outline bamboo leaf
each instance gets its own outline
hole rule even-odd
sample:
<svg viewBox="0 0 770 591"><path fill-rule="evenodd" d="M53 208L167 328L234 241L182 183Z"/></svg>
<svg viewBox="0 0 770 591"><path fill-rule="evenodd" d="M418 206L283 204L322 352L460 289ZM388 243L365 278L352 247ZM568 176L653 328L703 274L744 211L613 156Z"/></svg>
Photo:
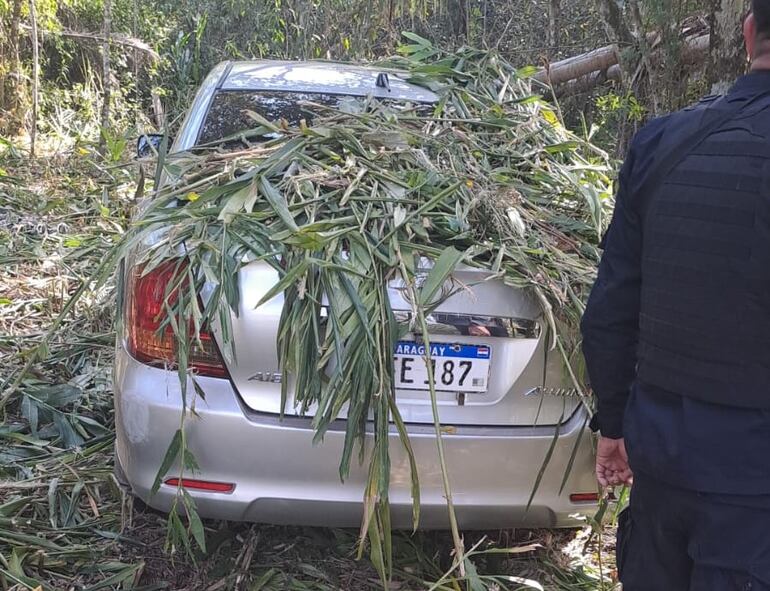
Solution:
<svg viewBox="0 0 770 591"><path fill-rule="evenodd" d="M151 493L154 494L158 491L163 478L169 471L174 463L178 458L180 453L182 441L182 433L181 429L178 429L173 436L163 459L160 465L151 489Z"/></svg>
<svg viewBox="0 0 770 591"><path fill-rule="evenodd" d="M410 470L410 489L412 501L412 513L413 531L417 530L419 524L420 514L420 489L418 475L418 469L412 446L408 434L406 427L396 404L395 397L389 396L388 398L392 417L402 444L406 452Z"/></svg>
<svg viewBox="0 0 770 591"><path fill-rule="evenodd" d="M99 583L86 587L83 591L96 591L112 587L116 585L127 583L128 581L133 579L144 567L144 562L133 565L129 565L118 572L104 579Z"/></svg>
<svg viewBox="0 0 770 591"><path fill-rule="evenodd" d="M360 321L360 325L364 330L369 341L374 345L374 337L369 325L371 316L368 312L359 296L358 292L352 284L344 272L338 273L340 282L351 301Z"/></svg>
<svg viewBox="0 0 770 591"><path fill-rule="evenodd" d="M426 307L430 305L433 301L434 297L441 287L449 277L463 258L464 254L458 251L453 247L448 247L442 253L435 263L420 289L419 296L419 302L421 306Z"/></svg>
<svg viewBox="0 0 770 591"><path fill-rule="evenodd" d="M76 432L66 415L55 411L54 416L54 422L64 445L67 448L73 448L82 445L84 442L83 438Z"/></svg>
<svg viewBox="0 0 770 591"><path fill-rule="evenodd" d="M204 528L199 516L194 506L188 509L188 518L190 521L190 526L192 535L202 552L206 553L206 545Z"/></svg>
<svg viewBox="0 0 770 591"><path fill-rule="evenodd" d="M30 431L34 437L38 437L39 415L37 402L27 395L22 396L21 410L22 416L27 420L30 426Z"/></svg>
<svg viewBox="0 0 770 591"><path fill-rule="evenodd" d="M73 487L69 501L69 506L63 522L63 527L69 527L73 525L74 519L77 512L78 505L80 494L85 485L84 480L78 480Z"/></svg>
<svg viewBox="0 0 770 591"><path fill-rule="evenodd" d="M255 307L259 307L273 298L277 295L284 292L298 280L302 276L307 272L310 263L305 259L295 266L291 267L290 270L283 275L278 283L277 283L269 290L265 294L259 301Z"/></svg>
<svg viewBox="0 0 770 591"><path fill-rule="evenodd" d="M205 530L196 509L195 504L192 498L186 490L182 489L185 511L189 524L190 532L201 551L205 553L206 551Z"/></svg>
<svg viewBox="0 0 770 591"><path fill-rule="evenodd" d="M428 40L420 36L415 33L408 31L402 31L402 36L414 42L423 47L432 47L432 43Z"/></svg>
<svg viewBox="0 0 770 591"><path fill-rule="evenodd" d="M252 110L245 110L246 115L250 118L257 122L260 126L277 133L281 131L279 127L269 121L264 117L258 113Z"/></svg>
<svg viewBox="0 0 770 591"><path fill-rule="evenodd" d="M574 463L580 449L584 434L588 425L590 415L586 414L581 428L578 437L576 437L566 468L565 468L558 495L562 495L573 469Z"/></svg>
<svg viewBox="0 0 770 591"><path fill-rule="evenodd" d="M566 400L563 400L562 414L557 424L554 429L554 436L553 436L545 457L538 472L529 498L527 504L527 510L529 509L539 488L545 473L545 472L549 465L558 441L566 407Z"/></svg>

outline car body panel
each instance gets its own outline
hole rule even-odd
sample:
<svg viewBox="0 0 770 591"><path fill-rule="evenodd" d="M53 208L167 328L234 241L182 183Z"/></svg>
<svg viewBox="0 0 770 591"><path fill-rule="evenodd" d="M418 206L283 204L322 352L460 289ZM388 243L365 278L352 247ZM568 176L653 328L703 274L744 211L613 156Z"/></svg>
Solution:
<svg viewBox="0 0 770 591"><path fill-rule="evenodd" d="M575 395L544 401L540 394L543 388L563 388L563 373L556 352L548 352L547 331L541 331L537 338L509 338L452 334L446 328L439 334L431 334L431 343L487 345L491 350L491 372L487 392L474 394L440 390L437 395L442 421L460 425L552 425L568 420L580 402ZM238 313L232 315L232 339L236 346L236 357L227 363L232 380L245 404L253 411L293 414L299 412L291 399L285 408L281 408L280 369L275 345L284 298L281 293L258 307L259 302L279 279L273 267L263 262L253 262L241 270ZM491 273L467 268L454 274L454 280L465 286L438 307L435 315L449 315L461 319L467 317L469 309L494 318L535 319L541 314L536 304L521 291L507 286L498 280L490 281ZM396 390L396 396L402 418L408 423L433 423L429 392L417 390ZM388 291L391 304L396 311L409 311L411 307L400 284L392 283ZM288 390L293 395L295 385L290 381ZM406 335L405 340L415 339L415 335ZM221 331L217 331L217 337L221 343Z"/></svg>
<svg viewBox="0 0 770 591"><path fill-rule="evenodd" d="M233 493L225 494L190 491L203 517L271 523L353 527L360 524L366 469L354 461L349 478L343 484L337 474L344 435L343 422L332 427L320 445L312 445L313 431L307 418L278 416L248 411L227 379L196 378L207 394L205 401L196 399L195 414L187 417L187 441L202 470L194 478L236 484ZM560 428L560 435L555 444L553 427L458 427L445 430L444 443L453 495L461 527L469 530L516 526L539 527L567 527L581 524L580 514L595 509L592 504L570 503L569 493L596 491L590 437L582 436L584 417L578 412ZM181 389L175 374L141 364L119 349L116 376L117 459L133 491L149 505L166 511L170 508L176 488L165 485L154 496L150 492L156 473L180 420ZM419 468L422 508L421 527L442 529L449 527L434 434L431 426L410 426L410 438ZM409 462L395 432L391 434L391 496L395 528L411 529L411 510ZM527 505L539 470L553 445L552 456L528 512ZM573 452L575 462L561 494L561 484ZM174 466L168 476L179 475L179 466Z"/></svg>
<svg viewBox="0 0 770 591"><path fill-rule="evenodd" d="M513 526L570 526L580 523L576 514L594 511L595 503L571 504L569 494L596 491L591 437L586 433L587 413L572 388L558 351L552 350L538 305L526 291L515 289L475 269L460 268L453 281L466 287L443 302L430 326L432 341L486 345L492 350L492 377L487 394L438 393L439 412L446 429L445 444L453 493L461 527L472 529ZM281 410L276 338L283 299L282 294L256 309L260 297L276 283L276 271L264 262L245 265L240 275L241 305L232 327L236 358L227 363L231 379L195 378L206 397L193 396L196 414L188 416L186 441L202 469L199 474L185 476L236 484L230 495L189 490L205 517L265 522L336 526L359 525L366 470L356 464L344 484L337 473L344 436L344 415L315 447L309 416L296 416L290 383L288 407ZM178 426L182 404L177 372L141 364L127 353L123 335L118 335L115 386L117 463L132 491L153 507L169 510L176 488L165 485L154 495L149 492L169 443ZM208 109L218 89L272 89L327 92L362 96L379 94L373 81L379 71L324 63L222 63L211 72L200 88L170 152L183 152L195 146ZM421 486L423 527L442 528L448 525L429 397L425 391L398 390L395 394L415 452ZM395 527L411 528L408 461L395 432L391 434L391 500ZM527 330L494 337L446 333L447 317L464 319L481 315L529 326ZM435 100L435 96L390 74L390 88L403 101ZM405 314L412 309L402 285L388 285L393 310ZM550 457L531 507L527 508L538 474ZM351 72L344 87L331 74L339 69ZM222 333L215 324L214 332L223 350ZM168 475L179 476L178 465Z"/></svg>

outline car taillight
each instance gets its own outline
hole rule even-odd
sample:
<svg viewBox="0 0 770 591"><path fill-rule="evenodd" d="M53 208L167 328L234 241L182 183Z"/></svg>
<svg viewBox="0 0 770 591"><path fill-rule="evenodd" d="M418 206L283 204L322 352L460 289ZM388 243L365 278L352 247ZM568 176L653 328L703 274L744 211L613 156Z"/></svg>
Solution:
<svg viewBox="0 0 770 591"><path fill-rule="evenodd" d="M171 262L160 265L143 276L141 267L135 267L131 272L128 286L126 316L127 332L127 349L134 358L146 364L160 366L174 366L177 362L177 340L169 323L164 323L167 313L164 303L168 286L175 276L176 262ZM199 375L215 377L227 377L227 371L209 329L202 328L200 332L201 347L193 338L194 330L190 326L191 348L188 364ZM174 301L175 296L173 291L169 299L170 304Z"/></svg>
<svg viewBox="0 0 770 591"><path fill-rule="evenodd" d="M234 491L235 487L235 483L218 482L184 478L180 480L179 478L169 478L163 483L167 485L176 487L181 485L184 488L207 492L226 493L230 493Z"/></svg>
<svg viewBox="0 0 770 591"><path fill-rule="evenodd" d="M596 492L592 492L590 493L574 493L570 495L570 501L573 503L597 503L600 499L600 495Z"/></svg>

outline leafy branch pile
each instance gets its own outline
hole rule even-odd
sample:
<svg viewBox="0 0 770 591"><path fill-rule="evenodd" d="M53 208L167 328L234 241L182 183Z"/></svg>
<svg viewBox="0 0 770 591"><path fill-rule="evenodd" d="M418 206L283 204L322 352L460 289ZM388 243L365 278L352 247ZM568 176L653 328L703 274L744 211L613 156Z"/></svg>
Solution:
<svg viewBox="0 0 770 591"><path fill-rule="evenodd" d="M425 317L439 302L441 289L459 263L491 271L508 285L529 290L539 302L552 339L569 366L576 347L577 325L598 258L597 245L612 198L606 155L564 128L556 111L533 93L526 75L493 53L467 49L457 54L442 54L416 36L394 64L406 70L412 82L430 87L441 97L437 105L395 105L364 99L341 110L306 104L316 115L312 126L267 121L255 114L255 134L279 138L233 150L212 149L172 156L162 164L174 181L162 187L124 242L125 253L135 253L134 245L153 235L152 246L137 255L146 272L172 260L178 263L176 276L167 289L170 320L179 341L179 372L184 393L189 375L186 359L195 340L177 327L219 325L226 358L232 359L231 313L238 309L238 270L257 259L272 264L281 278L262 301L284 292L285 300L278 340L282 372L292 375L297 392L283 391L284 407L292 399L304 412L313 407L317 442L343 410L347 413L347 430L340 472L345 478L354 452L363 460L367 423L373 424L374 442L370 449L362 537L368 534L373 560L385 577L390 555L388 430L394 424L411 458L409 439L394 399L392 353L397 340L413 329L427 336ZM387 296L387 284L402 283L414 302L409 325L397 322ZM460 570L464 553L452 510L451 486L445 469L444 480ZM415 525L419 517L419 491L414 463L411 467ZM434 384L430 384L439 455L443 457ZM205 283L212 287L203 304L198 297Z"/></svg>

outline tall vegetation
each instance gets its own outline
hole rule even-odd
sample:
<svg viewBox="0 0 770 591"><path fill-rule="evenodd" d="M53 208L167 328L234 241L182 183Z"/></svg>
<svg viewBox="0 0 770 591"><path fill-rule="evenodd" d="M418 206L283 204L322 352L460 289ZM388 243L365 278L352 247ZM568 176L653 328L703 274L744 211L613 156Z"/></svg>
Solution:
<svg viewBox="0 0 770 591"><path fill-rule="evenodd" d="M568 86L561 102L569 122L598 121L596 101L608 92L623 97L633 97L648 116L679 108L711 90L721 91L746 67L740 44L740 21L748 0L679 1L657 0L592 0L347 0L185 0L180 2L140 0L38 0L36 4L40 31L41 129L62 129L65 118L73 130L92 137L111 122L117 130L168 124L172 130L196 85L214 64L225 59L263 58L365 60L394 52L402 30L414 31L438 47L451 50L467 45L496 49L513 63L547 67L561 60L614 42L620 61L619 67L599 66ZM8 136L31 128L33 50L30 0L0 0L0 132ZM620 111L610 138L617 139L619 153L639 123Z"/></svg>
<svg viewBox="0 0 770 591"><path fill-rule="evenodd" d="M97 89L95 111L103 112L102 100L112 103L111 117L118 128L136 122L131 113L136 107L157 125L160 111L165 112L172 127L197 84L214 64L225 59L261 58L367 60L394 53L403 30L412 30L440 47L452 49L465 45L495 48L516 64L540 64L605 42L590 4L562 2L558 14L551 12L551 43L544 41L541 32L549 27L549 10L560 4L547 0L351 0L187 0L180 2L152 2L148 0L71 0L38 2L41 40L41 84L78 114L89 110L77 102L80 89ZM30 103L32 58L29 0L4 0L0 2L0 72L3 76L0 107L6 135L18 132ZM42 102L42 119L47 119L54 104ZM105 78L104 59L109 59L112 85ZM95 123L105 125L97 115ZM103 91L113 91L108 99ZM131 105L122 110L121 102Z"/></svg>

